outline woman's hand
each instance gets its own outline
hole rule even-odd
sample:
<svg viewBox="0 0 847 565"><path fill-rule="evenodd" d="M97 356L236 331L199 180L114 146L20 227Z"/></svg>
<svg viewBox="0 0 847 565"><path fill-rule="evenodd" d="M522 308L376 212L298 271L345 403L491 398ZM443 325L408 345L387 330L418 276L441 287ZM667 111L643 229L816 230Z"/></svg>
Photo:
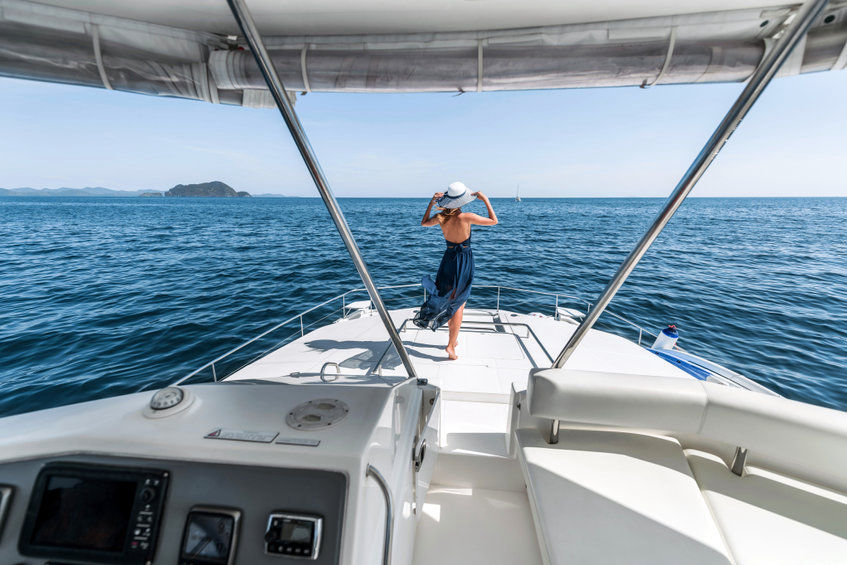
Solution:
<svg viewBox="0 0 847 565"><path fill-rule="evenodd" d="M435 193L434 194L432 200L435 201L443 197L445 193L441 192L437 192Z"/></svg>
<svg viewBox="0 0 847 565"><path fill-rule="evenodd" d="M484 218L474 214L468 214L471 223L477 225L485 225L492 226L497 224L498 220L491 204L487 196L480 191L472 192L472 195L480 199L485 204L488 216L488 218Z"/></svg>

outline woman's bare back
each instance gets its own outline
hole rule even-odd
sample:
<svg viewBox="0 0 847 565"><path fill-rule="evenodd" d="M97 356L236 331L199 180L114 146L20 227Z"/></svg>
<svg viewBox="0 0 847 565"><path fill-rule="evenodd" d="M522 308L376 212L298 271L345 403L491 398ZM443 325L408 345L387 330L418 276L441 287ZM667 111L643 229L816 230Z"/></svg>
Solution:
<svg viewBox="0 0 847 565"><path fill-rule="evenodd" d="M439 214L442 218L440 222L440 226L444 236L447 241L453 243L462 243L470 237L471 229L471 224L468 219L462 217L472 215L468 213L460 213L450 217Z"/></svg>
<svg viewBox="0 0 847 565"><path fill-rule="evenodd" d="M487 226L496 225L498 221L488 198L481 192L476 192L472 194L479 198L486 206L488 217L484 217L474 213L462 212L448 214L443 212L430 216L431 210L435 202L443 193L436 193L432 198L421 222L422 226L440 225L444 236L447 241L453 243L460 243L470 238L471 225L483 225Z"/></svg>

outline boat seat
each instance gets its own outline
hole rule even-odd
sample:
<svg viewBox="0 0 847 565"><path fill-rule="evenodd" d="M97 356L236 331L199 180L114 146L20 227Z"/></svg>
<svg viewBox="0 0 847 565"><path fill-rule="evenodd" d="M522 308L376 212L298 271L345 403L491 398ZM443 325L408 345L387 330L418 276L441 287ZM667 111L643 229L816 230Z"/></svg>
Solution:
<svg viewBox="0 0 847 565"><path fill-rule="evenodd" d="M645 461L653 462L656 475L637 488L659 490L654 499L634 499L628 508L664 524L673 514L654 504L670 494L662 492L663 485L682 493L682 485L671 481L666 469L655 467L669 462L672 452L687 458L688 473L704 496L730 557L743 565L777 563L847 565L847 495L844 488L847 464L847 414L778 397L696 380L548 369L534 373L528 382L527 401L529 414L536 418L557 418L564 422L558 445L534 444L532 450L522 449L529 480L536 483L533 499L538 502L540 523L555 524L555 509L546 509L545 495L565 503L572 495L551 494L557 482L566 494L573 490L574 473L579 474L580 485L602 494L595 486L605 478L627 482L627 474L611 475L600 467L600 455L611 449L605 442L615 445L614 433L665 440L677 446L661 460L645 456L644 439L633 440L626 453L643 463L626 460L623 467L641 470ZM743 446L751 451L743 478L732 473L720 457L691 449L683 454L677 439L667 438L677 435L687 447L706 445L725 447ZM559 454L572 449L587 434L577 428L598 427L590 457ZM592 531L601 526L595 512L605 504L584 496L590 519L576 527ZM566 562L552 557L558 543L547 525L540 526L551 551L551 563ZM680 494L674 496L687 519L697 506ZM587 466L589 475L568 468L578 464ZM669 522L680 533L685 522ZM612 457L605 462L620 464L620 457ZM545 478L539 469L542 465L549 469ZM588 537L596 546L601 538ZM619 531L619 516L612 523ZM541 442L539 431L530 432Z"/></svg>
<svg viewBox="0 0 847 565"><path fill-rule="evenodd" d="M695 477L714 514L732 554L739 565L817 564L824 565L847 564L847 496L775 473L748 465L742 478L732 474L722 459L713 454L687 449L686 454Z"/></svg>
<svg viewBox="0 0 847 565"><path fill-rule="evenodd" d="M719 444L729 449L741 446L750 450L749 463L847 493L847 413L794 401L784 398L693 379L554 369L534 371L528 381L527 400L529 414L534 418L559 418L565 427L604 427L680 438L687 447L709 444Z"/></svg>
<svg viewBox="0 0 847 565"><path fill-rule="evenodd" d="M729 564L733 562L688 465L680 444L675 439L622 432L563 429L558 444L548 445L537 429L518 429L516 433L519 457L525 477L543 560L551 564L695 564Z"/></svg>

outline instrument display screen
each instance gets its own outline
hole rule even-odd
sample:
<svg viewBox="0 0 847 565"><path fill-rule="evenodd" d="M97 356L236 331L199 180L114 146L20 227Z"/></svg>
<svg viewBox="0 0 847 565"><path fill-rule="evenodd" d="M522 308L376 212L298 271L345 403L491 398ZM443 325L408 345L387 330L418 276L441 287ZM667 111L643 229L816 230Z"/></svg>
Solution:
<svg viewBox="0 0 847 565"><path fill-rule="evenodd" d="M279 555L314 560L318 558L320 547L323 518L319 516L296 514L285 512L273 512L269 518L265 538L265 552L270 555Z"/></svg>
<svg viewBox="0 0 847 565"><path fill-rule="evenodd" d="M233 548L237 514L211 511L194 511L189 513L183 537L180 563L188 565L201 564L229 564Z"/></svg>
<svg viewBox="0 0 847 565"><path fill-rule="evenodd" d="M305 542L311 544L314 531L314 523L307 521L295 521L285 521L282 527L280 536L281 540L288 542Z"/></svg>
<svg viewBox="0 0 847 565"><path fill-rule="evenodd" d="M123 550L132 514L137 485L135 481L113 480L72 476L53 475L48 478L35 521L31 541L33 545L95 550L113 552L119 552Z"/></svg>
<svg viewBox="0 0 847 565"><path fill-rule="evenodd" d="M88 563L115 563L130 564L151 562L154 555L163 503L165 499L169 472L158 470L57 462L45 464L36 478L19 541L20 554L35 557L44 557L64 561L82 561Z"/></svg>

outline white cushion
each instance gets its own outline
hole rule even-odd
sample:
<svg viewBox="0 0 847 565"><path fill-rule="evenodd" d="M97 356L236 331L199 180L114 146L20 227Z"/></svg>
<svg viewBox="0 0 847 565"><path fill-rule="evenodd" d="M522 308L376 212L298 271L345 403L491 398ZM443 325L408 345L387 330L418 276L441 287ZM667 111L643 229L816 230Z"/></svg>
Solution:
<svg viewBox="0 0 847 565"><path fill-rule="evenodd" d="M543 558L550 564L608 565L617 563L636 564L730 564L731 560L678 443L674 439L618 432L579 430L562 430L558 444L548 445L534 428L517 430L518 452L526 479Z"/></svg>
<svg viewBox="0 0 847 565"><path fill-rule="evenodd" d="M847 413L787 399L708 382L700 383L708 396L707 409L698 434L706 438L748 448L750 453L748 460L770 469L842 490L847 489Z"/></svg>
<svg viewBox="0 0 847 565"><path fill-rule="evenodd" d="M530 413L534 416L560 419L569 422L623 427L661 432L675 431L693 433L698 431L707 400L706 394L699 382L693 379L573 370L544 369L533 372L528 382L527 396L530 403Z"/></svg>
<svg viewBox="0 0 847 565"><path fill-rule="evenodd" d="M793 401L784 398L717 384L690 379L555 369L538 370L529 378L527 394L530 414L539 417L560 419L564 423L596 425L680 436L698 436L708 440L750 449L751 459L768 468L842 490L847 487L847 413Z"/></svg>
<svg viewBox="0 0 847 565"><path fill-rule="evenodd" d="M847 564L847 499L844 495L750 466L742 478L732 474L720 458L700 451L688 450L687 455L697 481L703 491L736 561L740 565L786 565L807 564L824 565Z"/></svg>

